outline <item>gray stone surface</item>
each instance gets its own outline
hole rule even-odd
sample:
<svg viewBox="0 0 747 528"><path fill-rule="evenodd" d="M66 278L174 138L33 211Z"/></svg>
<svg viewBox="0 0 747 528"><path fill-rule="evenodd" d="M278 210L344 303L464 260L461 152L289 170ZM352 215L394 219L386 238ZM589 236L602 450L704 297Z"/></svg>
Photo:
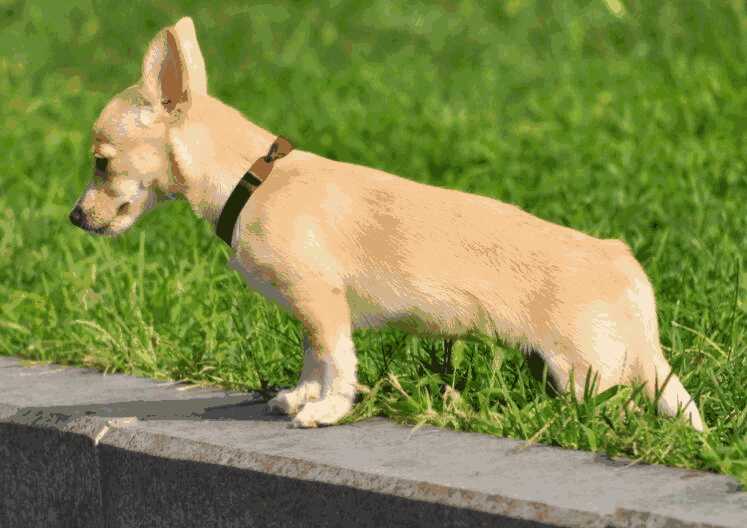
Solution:
<svg viewBox="0 0 747 528"><path fill-rule="evenodd" d="M102 375L93 371L52 366L23 367L14 359L0 357L0 526L552 526L714 526L747 527L747 496L733 479L709 473L609 460L594 454L541 446L479 434L454 432L425 427L414 430L381 419L312 430L291 429L287 419L267 414L257 396L167 384L128 376Z"/></svg>
<svg viewBox="0 0 747 528"><path fill-rule="evenodd" d="M227 393L220 390L196 387L170 382L161 382L125 375L107 375L91 369L82 369L53 364L35 364L0 356L0 403L22 407L44 407L48 406L104 404L135 399L142 401L175 400L192 400L198 398L221 397ZM34 366L26 369L22 364Z"/></svg>

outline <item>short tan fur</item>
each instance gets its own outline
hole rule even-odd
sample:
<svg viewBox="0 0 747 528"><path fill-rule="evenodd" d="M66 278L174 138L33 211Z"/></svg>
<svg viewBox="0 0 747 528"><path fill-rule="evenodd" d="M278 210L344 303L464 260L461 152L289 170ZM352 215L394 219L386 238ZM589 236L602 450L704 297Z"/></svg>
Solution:
<svg viewBox="0 0 747 528"><path fill-rule="evenodd" d="M673 416L681 406L695 429L704 429L698 409L667 362L660 346L654 292L647 276L624 242L603 240L540 219L512 205L481 196L421 184L372 168L331 160L296 149L279 162L242 211L233 234L233 266L250 285L303 321L305 357L299 385L270 400L271 408L292 415L295 426L308 427L336 422L351 410L356 388L356 361L352 330L389 324L414 332L451 337L474 334L503 339L540 354L557 385L583 395L582 382L589 369L598 376L598 390L642 380L650 397L668 379L659 399L659 410ZM76 224L97 234L114 235L126 230L143 213L173 193L186 199L197 214L214 224L231 191L253 161L265 153L276 136L208 94L205 66L191 18L185 18L158 33L145 54L141 81L113 98L94 124L93 151L107 166L94 177L70 217ZM571 370L577 382L569 388Z"/></svg>

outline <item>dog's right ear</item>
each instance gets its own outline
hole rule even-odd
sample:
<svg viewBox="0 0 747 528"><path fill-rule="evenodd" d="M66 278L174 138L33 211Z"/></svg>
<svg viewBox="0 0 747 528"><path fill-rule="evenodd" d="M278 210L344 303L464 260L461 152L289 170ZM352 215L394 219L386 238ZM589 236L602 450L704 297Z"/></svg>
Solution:
<svg viewBox="0 0 747 528"><path fill-rule="evenodd" d="M207 95L207 83L205 63L200 47L197 40L194 23L190 17L184 17L175 24L174 29L177 35L180 49L185 62L189 78L190 91L194 94Z"/></svg>
<svg viewBox="0 0 747 528"><path fill-rule="evenodd" d="M181 106L189 104L194 96L207 94L207 82L204 60L197 41L193 21L188 17L184 17L175 26L165 28L157 34L150 44L143 61L142 75L144 88L148 97L156 104L160 104L170 113Z"/></svg>

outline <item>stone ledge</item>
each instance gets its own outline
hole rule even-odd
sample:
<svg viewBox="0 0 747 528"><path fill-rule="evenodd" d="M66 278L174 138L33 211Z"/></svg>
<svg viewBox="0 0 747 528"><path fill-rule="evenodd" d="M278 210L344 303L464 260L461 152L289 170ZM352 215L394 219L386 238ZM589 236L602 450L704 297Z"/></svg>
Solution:
<svg viewBox="0 0 747 528"><path fill-rule="evenodd" d="M256 395L233 393L58 366L23 367L17 359L0 357L0 526L243 526L616 526L705 526L742 528L747 525L747 496L731 477L643 464L631 466L589 453L536 445L479 434L454 432L428 427L413 430L380 418L343 426L306 430L291 429L286 418L269 415Z"/></svg>

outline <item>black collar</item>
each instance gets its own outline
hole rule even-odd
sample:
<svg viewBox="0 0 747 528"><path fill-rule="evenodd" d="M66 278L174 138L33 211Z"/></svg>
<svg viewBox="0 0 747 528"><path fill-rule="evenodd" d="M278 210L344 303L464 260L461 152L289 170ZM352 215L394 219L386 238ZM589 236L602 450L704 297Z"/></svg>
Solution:
<svg viewBox="0 0 747 528"><path fill-rule="evenodd" d="M266 155L259 158L243 176L236 186L223 207L216 225L216 234L231 247L233 230L239 215L253 192L269 175L272 170L275 160L283 157L293 150L293 145L285 138L277 137Z"/></svg>

